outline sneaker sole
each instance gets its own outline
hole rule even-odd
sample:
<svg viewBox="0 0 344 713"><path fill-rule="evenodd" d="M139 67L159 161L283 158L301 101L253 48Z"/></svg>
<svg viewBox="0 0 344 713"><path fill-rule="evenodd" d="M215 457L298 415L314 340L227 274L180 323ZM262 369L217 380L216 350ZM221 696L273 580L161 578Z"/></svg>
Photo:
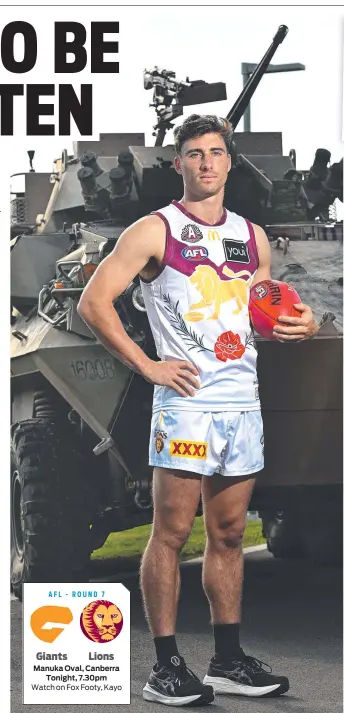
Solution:
<svg viewBox="0 0 344 713"><path fill-rule="evenodd" d="M206 675L203 680L203 684L212 686L215 694L226 694L239 695L251 697L273 697L278 696L284 693L288 690L289 686L280 684L280 683L268 686L260 687L255 687L248 685L237 683L228 679Z"/></svg>
<svg viewBox="0 0 344 713"><path fill-rule="evenodd" d="M143 689L143 698L149 701L153 701L167 705L181 707L179 706L192 705L206 705L212 703L214 700L214 693L204 694L198 694L193 696L177 697L168 697L158 692L146 684Z"/></svg>

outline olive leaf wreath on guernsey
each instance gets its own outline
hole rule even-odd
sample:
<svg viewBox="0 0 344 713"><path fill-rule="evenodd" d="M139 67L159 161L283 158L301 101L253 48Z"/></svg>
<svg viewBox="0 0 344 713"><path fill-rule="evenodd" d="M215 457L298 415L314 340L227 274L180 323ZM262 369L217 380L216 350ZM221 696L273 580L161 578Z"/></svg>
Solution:
<svg viewBox="0 0 344 713"><path fill-rule="evenodd" d="M162 297L165 305L169 320L176 332L180 335L187 345L189 351L196 348L199 351L207 351L213 354L221 361L233 360L241 358L248 346L255 347L253 332L245 335L245 345L243 345L238 334L235 334L231 331L224 332L218 338L212 350L204 345L204 335L200 336L195 333L191 328L188 328L182 315L178 309L179 303L179 299L175 304L171 299L170 295L162 293Z"/></svg>

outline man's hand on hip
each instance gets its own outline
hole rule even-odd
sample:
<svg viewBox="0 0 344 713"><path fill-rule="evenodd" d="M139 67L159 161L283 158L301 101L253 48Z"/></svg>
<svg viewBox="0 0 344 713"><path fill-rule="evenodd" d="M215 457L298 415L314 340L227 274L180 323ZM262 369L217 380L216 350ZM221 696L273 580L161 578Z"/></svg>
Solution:
<svg viewBox="0 0 344 713"><path fill-rule="evenodd" d="M162 361L158 362L152 361L141 371L142 376L150 383L167 386L172 388L183 396L195 396L195 390L200 388L199 382L195 377L200 375L195 366L189 362L181 360L175 361Z"/></svg>

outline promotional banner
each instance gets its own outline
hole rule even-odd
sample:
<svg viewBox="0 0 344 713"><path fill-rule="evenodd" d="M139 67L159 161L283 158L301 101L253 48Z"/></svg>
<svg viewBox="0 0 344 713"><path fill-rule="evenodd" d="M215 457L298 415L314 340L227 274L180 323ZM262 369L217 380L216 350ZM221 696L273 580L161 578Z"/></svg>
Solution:
<svg viewBox="0 0 344 713"><path fill-rule="evenodd" d="M153 466L192 472L198 477L259 474L250 502L255 530L244 544L250 556L242 620L247 655L258 655L281 674L306 713L313 713L322 694L324 711L340 679L337 659L319 694L318 681L336 635L330 619L332 606L319 605L313 624L314 642L302 632L309 610L287 611L299 574L286 559L303 556L306 567L318 558L331 563L340 560L342 452L341 393L343 190L343 10L341 6L77 5L2 6L0 25L0 229L3 249L1 334L8 334L8 298L11 304L11 386L6 349L0 350L3 410L12 416L2 430L5 473L1 502L6 606L11 582L12 668L11 713L25 713L24 705L56 706L69 713L72 705L131 706L141 713L152 709L149 701L187 706L203 694L215 649L209 609L200 569L206 541L205 524L222 536L221 552L231 552L241 545L245 498L240 494L206 519L189 515L186 482L179 479L180 492L153 505ZM92 302L87 320L79 304L98 268L104 266L126 231L160 211L163 246L158 256L144 253L152 234L143 235L113 272L112 287L120 292L109 302L105 278L98 292L114 309L135 356L152 361L179 359L190 360L207 389L196 391L197 410L174 416L175 401L157 402L152 421L153 391L186 397L183 372L172 385L143 371L91 329ZM257 230L264 229L271 247L271 279L290 283L324 331L299 345L272 343L282 296L259 284L252 299L255 272L267 257L257 246ZM223 175L208 175L200 147L181 156L189 137L183 135L177 152L174 131L193 115L220 118L220 146L210 144L211 160ZM175 666L155 677L160 647L152 630L169 631L177 620L176 641L160 646L161 659ZM231 671L231 681L247 690L263 672L260 657L249 670ZM157 550L146 558L146 581L141 559L150 537L154 512L160 512ZM182 579L181 616L176 612L179 582L173 554L176 542L187 562ZM182 203L186 182L195 176L203 192L193 194L192 210ZM207 420L214 413L230 412L211 439ZM233 413L246 413L247 402L253 415L242 435ZM220 216L197 214L200 207L213 208L212 198L221 194ZM306 600L327 593L309 576ZM320 665L312 666L307 657L312 647L323 647ZM270 296L277 301L272 318L263 311ZM239 577L240 567L209 567ZM241 583L231 589L238 615ZM243 367L253 370L249 385L240 381ZM233 698L221 696L223 710L233 710ZM208 386L216 386L215 403L206 401ZM201 492L194 492L195 510L201 516ZM232 584L222 581L223 603ZM195 540L183 541L195 522ZM262 695L259 682L247 695ZM191 134L191 142L214 131ZM234 400L228 408L228 388L233 388ZM257 350L260 374L253 373ZM131 266L145 256L139 272ZM255 577L260 564L266 577ZM264 431L259 420L261 399Z"/></svg>
<svg viewBox="0 0 344 713"><path fill-rule="evenodd" d="M50 584L24 584L23 620L23 704L96 704L101 700L102 704L130 704L130 593L122 584L98 583L92 586L88 583L75 585L54 583Z"/></svg>

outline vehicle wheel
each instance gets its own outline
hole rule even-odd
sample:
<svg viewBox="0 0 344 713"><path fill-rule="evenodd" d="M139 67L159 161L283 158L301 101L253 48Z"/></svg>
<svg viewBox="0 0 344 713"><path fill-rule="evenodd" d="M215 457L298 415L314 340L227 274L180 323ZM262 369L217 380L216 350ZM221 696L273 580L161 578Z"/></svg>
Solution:
<svg viewBox="0 0 344 713"><path fill-rule="evenodd" d="M13 427L11 447L11 585L15 594L21 599L23 582L55 582L84 581L91 551L90 526L94 509L91 490L87 483L87 474L81 453L77 451L75 435L67 427L43 418L35 418L18 423Z"/></svg>
<svg viewBox="0 0 344 713"><path fill-rule="evenodd" d="M288 513L282 510L276 510L262 513L263 529L263 533L267 540L267 549L272 553L274 557L283 559L292 558L298 558L303 556L303 549L300 540L298 530L298 524L296 519L294 513Z"/></svg>

